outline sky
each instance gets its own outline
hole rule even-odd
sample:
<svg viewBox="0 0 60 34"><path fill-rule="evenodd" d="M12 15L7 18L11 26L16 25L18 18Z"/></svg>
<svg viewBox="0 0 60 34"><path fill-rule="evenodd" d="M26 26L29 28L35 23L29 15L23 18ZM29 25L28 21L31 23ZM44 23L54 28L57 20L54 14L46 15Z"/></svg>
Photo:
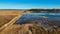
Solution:
<svg viewBox="0 0 60 34"><path fill-rule="evenodd" d="M59 8L60 10L60 0L0 0L0 9L33 9L31 8L37 9L35 8L42 9L48 9Z"/></svg>

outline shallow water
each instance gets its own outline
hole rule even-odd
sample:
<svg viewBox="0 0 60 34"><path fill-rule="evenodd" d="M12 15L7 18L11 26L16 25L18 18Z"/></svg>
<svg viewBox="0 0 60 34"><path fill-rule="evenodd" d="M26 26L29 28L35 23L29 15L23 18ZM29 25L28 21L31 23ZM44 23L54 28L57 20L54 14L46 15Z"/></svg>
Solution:
<svg viewBox="0 0 60 34"><path fill-rule="evenodd" d="M57 25L59 22L59 26L60 25L59 21L60 23L60 13L32 13L30 14L25 14L20 17L22 18L18 18L20 19L15 22L17 23L21 23L19 24L26 23L30 23L32 21L40 21L38 20L43 21L47 20L52 23L53 22L57 22Z"/></svg>

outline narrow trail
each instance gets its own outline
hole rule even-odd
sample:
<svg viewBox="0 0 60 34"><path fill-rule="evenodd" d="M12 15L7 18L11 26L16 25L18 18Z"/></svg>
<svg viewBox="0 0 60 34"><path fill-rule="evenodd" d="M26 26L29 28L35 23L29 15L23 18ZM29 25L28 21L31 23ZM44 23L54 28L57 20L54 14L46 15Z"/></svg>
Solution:
<svg viewBox="0 0 60 34"><path fill-rule="evenodd" d="M19 15L13 19L8 23L4 25L0 28L0 32L2 32L6 30L14 24L16 20L17 20L23 15Z"/></svg>

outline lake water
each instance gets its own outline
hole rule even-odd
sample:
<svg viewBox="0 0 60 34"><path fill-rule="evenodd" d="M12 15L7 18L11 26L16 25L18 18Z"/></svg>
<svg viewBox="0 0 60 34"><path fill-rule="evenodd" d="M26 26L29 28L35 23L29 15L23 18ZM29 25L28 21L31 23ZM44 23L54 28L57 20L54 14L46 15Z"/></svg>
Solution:
<svg viewBox="0 0 60 34"><path fill-rule="evenodd" d="M31 13L29 14L25 14L20 17L22 18L20 18L15 22L21 24L30 23L32 21L40 21L38 20L43 21L47 20L52 23L53 22L54 23L55 22L56 23L57 21L57 25L60 25L59 21L60 23L60 13Z"/></svg>

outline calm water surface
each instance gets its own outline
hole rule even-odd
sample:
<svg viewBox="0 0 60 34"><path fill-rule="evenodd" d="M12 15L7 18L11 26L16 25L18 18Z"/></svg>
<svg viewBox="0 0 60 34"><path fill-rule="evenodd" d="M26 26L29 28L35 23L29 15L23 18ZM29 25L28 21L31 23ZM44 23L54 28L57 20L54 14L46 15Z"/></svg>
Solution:
<svg viewBox="0 0 60 34"><path fill-rule="evenodd" d="M32 21L37 21L35 20L39 21L39 20L41 21L44 20L42 21L47 20L50 22L57 22L57 25L59 22L59 26L60 25L59 21L60 23L60 13L32 13L30 14L25 14L20 17L22 18L20 18L15 22L18 23L30 23Z"/></svg>

